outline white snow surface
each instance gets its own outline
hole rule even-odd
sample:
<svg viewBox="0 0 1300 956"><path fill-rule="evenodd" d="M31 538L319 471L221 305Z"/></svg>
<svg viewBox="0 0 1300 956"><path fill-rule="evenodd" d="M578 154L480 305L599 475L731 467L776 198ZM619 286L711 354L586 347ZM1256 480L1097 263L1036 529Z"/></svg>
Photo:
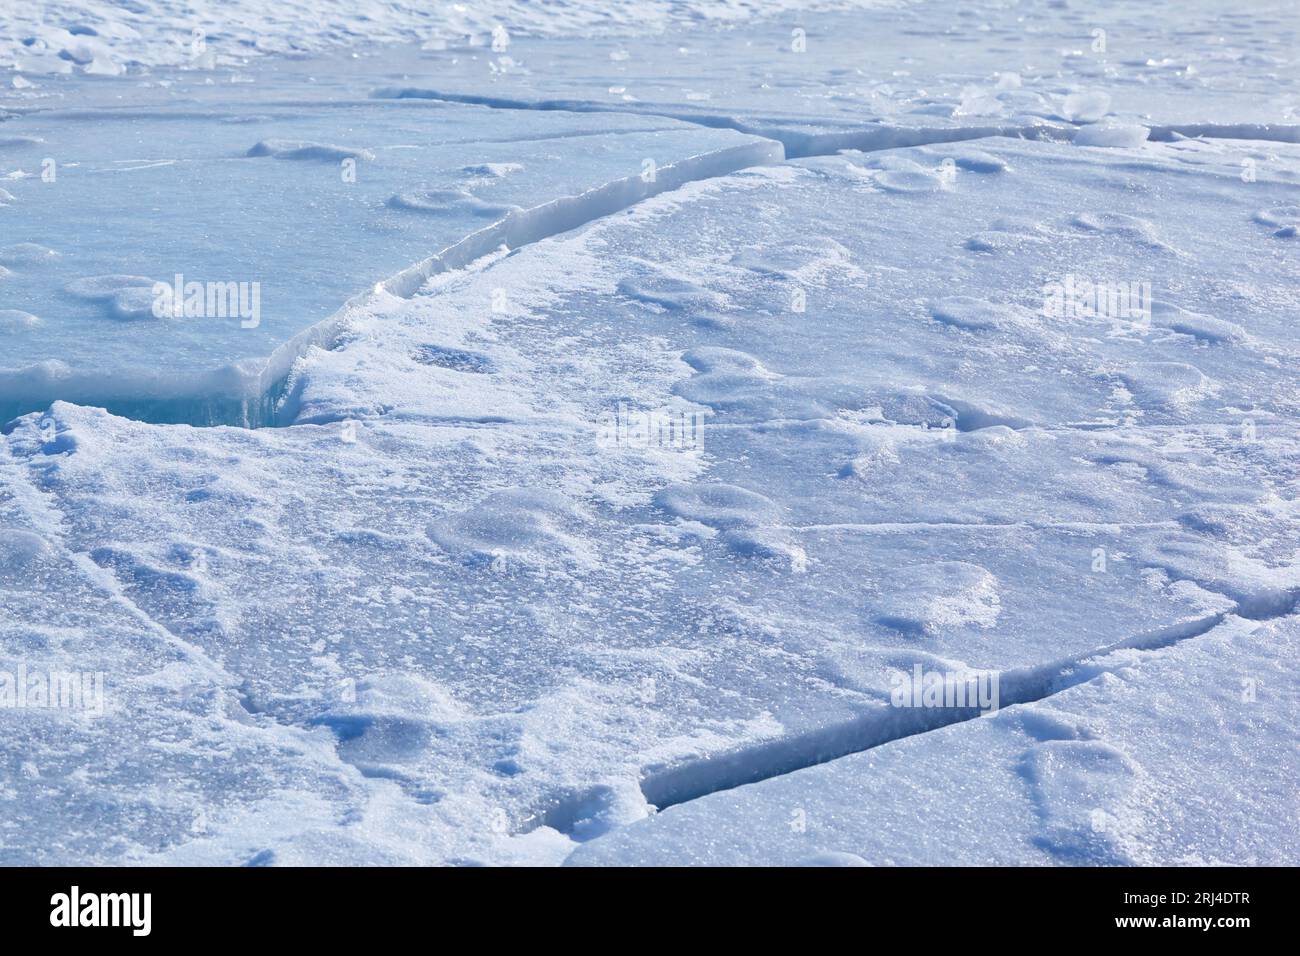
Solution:
<svg viewBox="0 0 1300 956"><path fill-rule="evenodd" d="M0 863L755 865L1297 863L1300 571L1297 204L1296 25L1279 4L1235 16L1198 2L1155 16L1149 4L877 4L826 12L733 4L320 5L307 34L294 4L85 1L0 12L0 68L13 59L0 117L0 523ZM197 277L265 279L268 322L248 330L145 316L141 290L176 264ZM101 674L101 707L15 703L13 674ZM898 701L899 680L918 673L998 681L996 706ZM192 18L204 29L207 60L185 53ZM487 49L497 21L515 35L507 51Z"/></svg>
<svg viewBox="0 0 1300 956"><path fill-rule="evenodd" d="M163 66L206 67L241 62L249 57L270 54L291 55L368 43L416 42L437 49L450 45L488 46L514 34L540 36L638 35L680 23L727 24L762 15L791 14L810 5L789 0L638 0L623 4L600 0L469 0L457 2L355 0L39 0L5 5L0 11L0 64L38 74L76 70L92 74L118 75L128 68ZM896 6L901 0L823 0L819 8Z"/></svg>

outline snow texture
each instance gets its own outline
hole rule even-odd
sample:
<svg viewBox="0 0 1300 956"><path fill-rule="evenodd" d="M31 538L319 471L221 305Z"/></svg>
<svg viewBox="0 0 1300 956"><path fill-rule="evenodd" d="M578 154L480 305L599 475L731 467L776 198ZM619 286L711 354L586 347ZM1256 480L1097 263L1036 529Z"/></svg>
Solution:
<svg viewBox="0 0 1300 956"><path fill-rule="evenodd" d="M1297 24L1286 3L1226 14L1216 4L1052 3L959 9L929 0L802 7L741 2L402 4L191 3L64 0L0 13L0 864L477 865L1295 864L1300 857L1296 809L1300 531L1294 317L1300 309ZM212 314L210 283L235 285L235 312ZM205 284L197 299L169 294L177 276ZM88 677L60 696L52 675Z"/></svg>

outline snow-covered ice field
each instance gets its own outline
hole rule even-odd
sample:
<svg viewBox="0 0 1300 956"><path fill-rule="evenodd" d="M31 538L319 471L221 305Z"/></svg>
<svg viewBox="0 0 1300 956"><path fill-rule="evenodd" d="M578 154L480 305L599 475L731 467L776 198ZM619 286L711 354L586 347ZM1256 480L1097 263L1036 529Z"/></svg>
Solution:
<svg viewBox="0 0 1300 956"><path fill-rule="evenodd" d="M1069 865L1300 863L1300 498L1300 24L1291 3L1015 0L822 3L396 3L53 0L0 11L0 864Z"/></svg>

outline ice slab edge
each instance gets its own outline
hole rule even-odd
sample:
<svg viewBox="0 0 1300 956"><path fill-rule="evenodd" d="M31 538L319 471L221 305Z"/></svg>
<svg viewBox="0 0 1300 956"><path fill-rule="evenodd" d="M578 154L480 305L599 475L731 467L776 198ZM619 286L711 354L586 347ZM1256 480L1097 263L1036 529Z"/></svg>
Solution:
<svg viewBox="0 0 1300 956"><path fill-rule="evenodd" d="M659 167L650 178L640 173L604 184L574 196L562 197L513 213L376 285L374 290L355 296L337 313L282 345L271 357L259 383L259 394L271 394L285 382L284 395L269 420L260 424L279 425L322 423L315 418L299 418L298 389L291 374L295 362L312 346L327 347L355 311L383 309L382 297L393 296L408 300L434 275L463 268L502 249L513 250L568 231L625 209L641 201L693 182L726 175L750 167L784 162L785 154L780 142L760 140L699 154Z"/></svg>
<svg viewBox="0 0 1300 956"><path fill-rule="evenodd" d="M843 723L648 773L640 784L647 801L660 810L714 793L814 766L899 739L979 717L984 712L976 707L947 707L899 710L887 707ZM1126 649L1152 651L1205 634L1228 620L1232 612L1222 610L1045 664L1002 671L999 675L1000 707L1038 701L1089 678L1104 667L1105 656Z"/></svg>
<svg viewBox="0 0 1300 956"><path fill-rule="evenodd" d="M984 124L962 122L949 125L908 125L897 120L873 120L837 129L833 120L823 128L789 118L756 119L725 113L667 107L657 104L612 104L576 99L527 99L459 93L423 87L382 87L371 92L372 99L421 99L506 110L632 113L694 124L713 129L726 129L780 141L790 159L827 155L842 150L874 151L1000 137L1072 142L1082 130L1106 128L1108 123L1077 123L1037 115ZM1300 143L1300 125L1284 123L1220 123L1190 122L1149 125L1149 135L1153 141L1170 141L1182 138L1217 138Z"/></svg>
<svg viewBox="0 0 1300 956"><path fill-rule="evenodd" d="M150 423L249 427L286 426L299 422L295 366L313 348L331 348L354 315L386 311L385 298L411 299L432 275L460 269L503 248L512 250L579 227L695 181L727 175L748 167L784 162L785 152L779 142L757 138L750 142L698 154L657 168L652 174L641 173L609 182L576 195L564 196L512 213L349 299L339 310L278 346L265 361L234 363L182 382L139 381L138 398L107 397L128 390L130 384L69 376L59 363L47 363L19 372L27 387L12 391L32 398L0 402L0 423L40 410L53 401L60 400L106 408L110 413ZM168 398L144 397L165 390Z"/></svg>

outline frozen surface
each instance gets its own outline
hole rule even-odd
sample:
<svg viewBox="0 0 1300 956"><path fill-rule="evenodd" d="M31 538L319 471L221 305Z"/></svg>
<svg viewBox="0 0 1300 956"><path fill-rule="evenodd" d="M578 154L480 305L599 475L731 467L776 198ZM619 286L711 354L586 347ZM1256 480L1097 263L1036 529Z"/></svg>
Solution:
<svg viewBox="0 0 1300 956"><path fill-rule="evenodd" d="M1300 92L1294 70L1300 51L1300 34L1290 2L1252 4L1250 11L1224 12L1219 2L1179 3L1177 16L1154 15L1150 4L1121 2L984 4L964 7L929 3L886 5L865 11L782 16L721 31L679 29L629 42L618 38L518 40L505 56L467 55L461 49L429 50L385 62L405 69L402 82L378 89L376 95L460 99L479 102L682 116L710 126L731 126L780 138L793 156L851 146L875 148L1006 131L1053 137L1071 136L1075 127L1116 117L1166 136L1170 130L1230 131L1244 127L1295 143L1300 127Z"/></svg>
<svg viewBox="0 0 1300 956"><path fill-rule="evenodd" d="M0 670L103 672L105 711L0 708L0 863L288 864L1295 863L1298 854L1295 660L1300 569L1295 314L1300 307L1293 23L1278 5L1235 18L1196 3L1168 16L1131 4L992 6L970 15L923 3L798 17L808 47L796 53L787 18L667 28L651 36L564 39L573 5L504 52L437 42L376 49L397 19L374 23L351 56L161 68L141 55L125 76L23 73L1 102L0 174L18 168L0 194L0 367L64 361L64 378L8 378L15 414L0 442ZM118 273L164 279L176 271L265 280L265 321L252 330L127 319ZM898 705L893 690L916 670L998 676L1001 709ZM211 402L222 393L257 403L257 429L157 424L183 395ZM60 136L75 157L46 185L39 163ZM70 391L100 365L113 402ZM291 290L292 308L272 307L274 281ZM1093 27L1107 29L1108 53L1090 50ZM1089 283L1121 291L1079 304ZM304 48L338 43L327 24Z"/></svg>
<svg viewBox="0 0 1300 956"><path fill-rule="evenodd" d="M1275 813L1278 807L1294 807L1295 780L1300 768L1291 727L1300 712L1292 671L1297 637L1295 622L1262 626L1240 623L1222 626L1191 644L1150 653L1124 652L1099 658L1069 687L1040 703L1021 706L812 768L687 803L580 848L568 859L571 865L1118 865L1289 865L1298 851L1293 815Z"/></svg>
<svg viewBox="0 0 1300 956"><path fill-rule="evenodd" d="M20 47L69 69L40 75L19 68L0 97L0 176L7 177L0 207L0 324L9 347L0 361L0 416L7 418L64 398L155 421L263 423L273 419L285 372L307 343L328 341L337 307L407 265L510 213L642 172L646 160L662 165L743 143L735 131L772 138L792 157L1012 135L1114 148L1195 135L1295 142L1297 29L1282 7L1265 4L1247 16L1221 16L1215 3L1183 5L1176 25L1138 5L1001 7L954 12L929 4L867 4L836 12L783 11L755 20L744 5L640 6L637 30L583 3L551 5L543 16L524 4L431 13L402 7L326 10L289 59L252 56L275 49L276 19L253 3L227 13L206 54L176 60L161 53L188 34L172 4L115 8L49 4L43 21L67 48L13 26ZM258 318L156 321L148 284L177 276L199 282L259 284ZM115 44L135 57L121 77L85 68ZM347 38L355 48L349 58L309 53ZM176 34L164 42L136 23L150 17ZM741 150L732 168L771 156ZM244 30L255 31L268 46L242 47ZM407 37L406 28L419 32L422 43L375 46ZM493 39L478 21L509 28ZM366 16L342 28L336 18Z"/></svg>
<svg viewBox="0 0 1300 956"><path fill-rule="evenodd" d="M15 166L2 219L0 305L27 318L6 322L0 368L0 417L7 419L58 399L75 400L161 421L259 421L265 399L299 349L276 350L334 314L354 294L512 214L619 179L640 177L646 159L661 165L753 141L731 131L701 131L667 119L501 112L447 104L356 104L251 107L238 101L195 109L173 106L93 112L70 110L40 111L8 123L0 162ZM173 288L179 274L185 283L245 283L240 310L224 305L192 315L166 295L159 310L155 282ZM44 157L57 157L53 182L42 177Z"/></svg>
<svg viewBox="0 0 1300 956"><path fill-rule="evenodd" d="M549 0L544 4L519 0L476 0L472 3L384 2L377 0L125 0L37 0L33 3L8 5L0 13L0 66L38 75L78 72L96 76L116 76L165 65L198 69L242 63L252 57L270 54L293 55L368 42L417 42L440 48L450 44L486 45L497 28L528 35L640 34L664 29L676 23L727 23L811 6L786 0L677 0L640 0L617 5L600 0ZM886 5L892 0L843 0L815 6L867 8Z"/></svg>

